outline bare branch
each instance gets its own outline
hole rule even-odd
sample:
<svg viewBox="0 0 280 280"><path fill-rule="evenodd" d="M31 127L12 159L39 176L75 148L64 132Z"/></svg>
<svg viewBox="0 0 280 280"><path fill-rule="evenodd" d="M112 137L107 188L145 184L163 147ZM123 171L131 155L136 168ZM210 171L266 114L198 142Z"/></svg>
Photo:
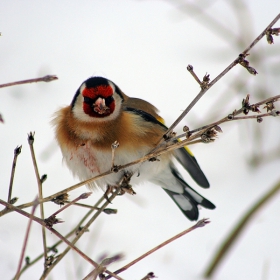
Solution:
<svg viewBox="0 0 280 280"><path fill-rule="evenodd" d="M201 219L203 220L199 220L195 225L184 231L167 240L149 251L139 257L126 265L120 269L119 269L113 273L118 274L124 271L130 267L144 258L151 254L170 243L188 233L200 227L202 227L209 223L210 221L207 219ZM112 276L107 276L106 279L110 279L111 277Z"/></svg>
<svg viewBox="0 0 280 280"><path fill-rule="evenodd" d="M14 150L14 156L13 161L11 174L9 187L8 198L7 202L10 203L11 203L11 199L12 193L13 183L14 177L16 166L18 156L21 152L22 146L17 146Z"/></svg>
<svg viewBox="0 0 280 280"><path fill-rule="evenodd" d="M50 82L58 79L59 78L55 75L46 75L48 76L43 76L45 77L31 79L23 80L15 82L8 83L4 84L0 84L0 88L2 88L12 86L23 84L33 83L38 82Z"/></svg>
<svg viewBox="0 0 280 280"><path fill-rule="evenodd" d="M36 159L34 149L34 145L33 147L34 142L34 138L35 132L30 132L28 135L28 142L30 149L32 160L36 177L37 181L38 189L38 196L40 201L43 197L42 188L42 181L40 177ZM46 232L45 227L42 227L42 235L44 252L45 262L47 259L47 251ZM44 219L44 205L42 204L40 204L40 209L41 219L45 220Z"/></svg>
<svg viewBox="0 0 280 280"><path fill-rule="evenodd" d="M31 223L32 223L35 211L38 205L38 203L36 203L37 199L37 197L34 202L34 205L32 209L30 218L28 224L26 234L24 240L23 248L22 249L20 259L18 266L18 267L15 278L16 280L19 279L21 273L20 273L24 256L26 250L27 244L28 239L31 227Z"/></svg>
<svg viewBox="0 0 280 280"><path fill-rule="evenodd" d="M236 59L209 84L207 88L202 89L199 93L183 112L169 128L166 132L163 137L166 139L169 138L169 135L173 130L179 123L188 113L204 94L218 81L235 66L238 62L239 57ZM243 52L242 54L244 55L248 54L248 51L256 45L266 34L267 30L269 30L279 19L280 18L280 14L279 13L276 17L265 29Z"/></svg>

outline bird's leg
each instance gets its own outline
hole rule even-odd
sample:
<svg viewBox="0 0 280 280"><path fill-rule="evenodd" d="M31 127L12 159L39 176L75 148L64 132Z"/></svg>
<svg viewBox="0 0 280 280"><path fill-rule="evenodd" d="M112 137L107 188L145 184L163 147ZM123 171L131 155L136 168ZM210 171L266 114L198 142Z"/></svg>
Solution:
<svg viewBox="0 0 280 280"><path fill-rule="evenodd" d="M133 189L131 185L129 184L130 182L130 180L134 173L130 172L126 172L124 175L121 185L121 190L119 194L119 195L123 195L124 193L128 193L132 195L136 194L136 193Z"/></svg>
<svg viewBox="0 0 280 280"><path fill-rule="evenodd" d="M112 203L109 199L108 195L113 192L113 191L115 188L115 186L107 185L107 188L104 194L104 198L105 198L107 202Z"/></svg>
<svg viewBox="0 0 280 280"><path fill-rule="evenodd" d="M126 193L133 195L137 193L133 190L133 189L131 185L129 184L130 180L134 173L130 172L125 172L122 179L120 187L120 191L119 191L118 195L122 195ZM111 185L107 185L107 188L104 194L104 198L108 201L107 202L111 203L111 201L109 199L108 195L111 193L115 190L116 190L118 186Z"/></svg>

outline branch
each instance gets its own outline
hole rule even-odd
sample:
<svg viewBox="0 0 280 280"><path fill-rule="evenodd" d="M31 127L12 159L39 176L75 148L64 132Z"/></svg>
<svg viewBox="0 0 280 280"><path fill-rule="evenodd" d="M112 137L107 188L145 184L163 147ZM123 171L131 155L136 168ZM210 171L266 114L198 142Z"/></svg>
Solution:
<svg viewBox="0 0 280 280"><path fill-rule="evenodd" d="M14 156L13 161L11 174L9 187L8 198L7 202L10 203L11 203L12 192L14 177L16 167L17 159L19 155L21 152L22 146L17 146L14 150Z"/></svg>
<svg viewBox="0 0 280 280"><path fill-rule="evenodd" d="M59 78L55 75L46 75L48 76L43 76L45 77L31 79L23 80L15 82L8 83L4 84L0 84L0 88L2 88L12 86L23 84L39 82L50 82L58 79Z"/></svg>
<svg viewBox="0 0 280 280"><path fill-rule="evenodd" d="M169 138L170 134L179 123L189 112L204 94L218 81L226 74L237 64L239 63L239 57L240 59L239 55L229 66L216 77L213 81L208 84L207 88L202 88L200 92L199 93L183 112L169 128L164 135L164 139ZM279 20L280 16L280 14L278 14L275 19L271 22L259 36L244 50L242 54L245 55L247 54L249 50L253 48L266 34L269 29Z"/></svg>
<svg viewBox="0 0 280 280"><path fill-rule="evenodd" d="M120 269L119 269L113 273L116 274L118 274L124 271L130 267L144 258L151 254L170 243L188 233L200 227L203 227L209 223L211 222L207 219L203 219L199 221L195 224L195 225L184 231L167 240L149 251L139 257L126 265ZM111 277L112 276L107 276L106 279L110 279Z"/></svg>
<svg viewBox="0 0 280 280"><path fill-rule="evenodd" d="M241 117L241 118L235 117L238 115L244 113L244 111L249 110L257 113L260 111L257 111L259 106L265 104L272 104L272 107L274 102L279 101L280 95L278 95L259 102L252 105L246 102L246 109L244 106L223 118L218 121L209 124L193 130L189 131L189 130L185 133L167 140L168 141L160 144L151 152L145 156L141 158L126 164L118 166L115 168L87 180L78 183L72 186L50 196L39 200L40 204L51 200L64 194L68 192L76 189L86 184L88 184L96 180L104 177L112 173L118 172L131 166L137 164L142 163L151 159L159 156L166 153L174 151L176 149L195 144L200 143L205 143L214 142L217 132L222 132L218 125L227 122L238 120L248 119L253 118L260 120L260 115L250 116ZM271 110L271 112L261 115L263 117L274 116L279 116L279 111ZM17 206L20 209L33 206L33 202L28 203ZM0 211L0 217L12 211L13 210L7 208ZM182 138L187 136L187 139L182 140L178 143L178 139ZM248 94L246 98L249 102ZM170 142L172 144L167 144Z"/></svg>
<svg viewBox="0 0 280 280"><path fill-rule="evenodd" d="M20 273L23 260L27 245L27 243L31 227L31 223L32 223L34 215L36 208L38 205L38 203L36 203L37 199L36 197L34 205L32 209L30 217L27 228L26 235L25 235L23 247L21 253L20 260L18 266L18 267L15 278L17 280L19 279L21 273Z"/></svg>
<svg viewBox="0 0 280 280"><path fill-rule="evenodd" d="M34 149L34 145L33 147L34 141L34 137L35 133L30 132L28 135L28 142L30 149L31 156L37 181L38 189L38 196L40 201L43 197L42 186L42 181L40 177L36 159ZM45 262L44 263L46 262L48 256L47 253L47 247L46 234L45 227L42 227L42 233L43 245ZM40 204L40 209L41 219L44 220L44 205L42 204Z"/></svg>

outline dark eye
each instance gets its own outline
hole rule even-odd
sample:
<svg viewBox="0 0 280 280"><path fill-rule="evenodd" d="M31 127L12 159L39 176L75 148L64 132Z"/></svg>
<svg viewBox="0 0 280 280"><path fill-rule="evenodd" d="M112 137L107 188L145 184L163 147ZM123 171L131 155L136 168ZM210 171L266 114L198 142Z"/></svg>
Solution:
<svg viewBox="0 0 280 280"><path fill-rule="evenodd" d="M114 101L114 100L113 96L110 96L106 98L105 101L105 102L107 106Z"/></svg>
<svg viewBox="0 0 280 280"><path fill-rule="evenodd" d="M87 104L93 104L93 99L92 99L88 97L84 96L84 102Z"/></svg>

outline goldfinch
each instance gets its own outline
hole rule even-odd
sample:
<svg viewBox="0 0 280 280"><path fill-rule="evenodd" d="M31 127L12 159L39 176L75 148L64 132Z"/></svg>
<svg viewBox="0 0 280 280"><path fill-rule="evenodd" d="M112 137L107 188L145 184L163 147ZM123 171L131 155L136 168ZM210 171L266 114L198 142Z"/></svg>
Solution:
<svg viewBox="0 0 280 280"><path fill-rule="evenodd" d="M123 165L138 159L149 153L158 143L167 129L158 113L157 109L146 101L136 98L131 98L124 94L116 84L104 77L90 77L79 87L70 105L59 110L55 115L54 122L56 138L62 152L63 157L66 164L73 174L83 181L110 170L112 166L112 153L111 146L116 140L120 146L115 150L114 165ZM161 155L157 161L149 161L129 167L125 170L110 174L89 184L91 188L97 186L102 188L117 185L125 173L134 173L129 183L133 186L145 181L149 181L163 188L189 220L197 220L199 215L198 204L209 209L214 209L215 205L200 195L185 182L173 162L173 157L177 159L199 185L205 188L209 188L209 184L192 153L186 148L181 148L174 151Z"/></svg>

